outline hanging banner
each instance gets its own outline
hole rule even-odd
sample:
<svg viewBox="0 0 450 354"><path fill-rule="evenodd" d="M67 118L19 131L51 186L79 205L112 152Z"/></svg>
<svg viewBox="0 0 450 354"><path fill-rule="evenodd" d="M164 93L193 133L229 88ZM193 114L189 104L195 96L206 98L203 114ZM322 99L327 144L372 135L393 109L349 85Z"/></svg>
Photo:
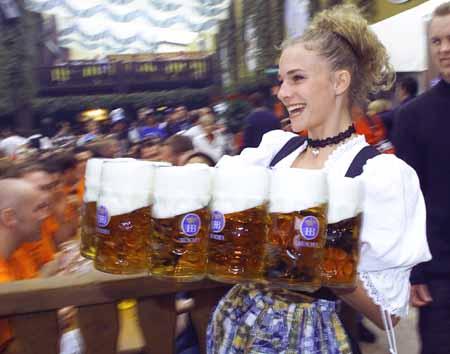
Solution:
<svg viewBox="0 0 450 354"><path fill-rule="evenodd" d="M245 42L245 63L248 71L253 72L256 70L257 66L258 49L257 42L256 29L253 16L249 16L245 21L245 30L244 34Z"/></svg>
<svg viewBox="0 0 450 354"><path fill-rule="evenodd" d="M285 27L287 31L287 38L290 38L300 36L305 30L308 24L309 20L309 9L308 11L309 4L309 0L285 0L285 12L284 16L285 22Z"/></svg>

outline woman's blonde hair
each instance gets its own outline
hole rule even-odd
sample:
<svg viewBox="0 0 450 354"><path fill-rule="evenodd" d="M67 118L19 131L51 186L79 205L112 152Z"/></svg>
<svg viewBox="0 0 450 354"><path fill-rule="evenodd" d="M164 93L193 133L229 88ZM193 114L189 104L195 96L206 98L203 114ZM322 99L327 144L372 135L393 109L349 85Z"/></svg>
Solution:
<svg viewBox="0 0 450 354"><path fill-rule="evenodd" d="M395 81L395 71L390 63L386 49L369 27L367 22L363 17L357 7L346 3L323 11L316 15L303 35L285 41L282 46L283 49L299 43L304 44L307 49L316 51L322 56L328 60L331 65L332 70L348 69L351 75L351 81L349 91L350 106L354 104L364 106L370 93L375 93L389 89Z"/></svg>

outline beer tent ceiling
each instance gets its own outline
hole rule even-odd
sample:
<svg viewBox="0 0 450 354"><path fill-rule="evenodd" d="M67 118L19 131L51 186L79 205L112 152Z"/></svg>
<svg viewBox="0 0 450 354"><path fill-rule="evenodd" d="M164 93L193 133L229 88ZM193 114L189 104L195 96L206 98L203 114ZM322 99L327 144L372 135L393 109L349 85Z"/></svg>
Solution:
<svg viewBox="0 0 450 354"><path fill-rule="evenodd" d="M434 9L439 5L449 0L429 0L413 8L374 24L371 27L388 50L391 62L397 72L421 72L427 70L428 66L427 41L427 24Z"/></svg>
<svg viewBox="0 0 450 354"><path fill-rule="evenodd" d="M27 8L48 15L55 15L57 22L59 45L71 48L71 57L84 58L92 58L97 55L135 53L160 51L164 48L175 50L181 50L185 47L178 45L187 45L193 42L200 32L211 32L215 30L218 21L226 16L229 0L80 0L26 0Z"/></svg>

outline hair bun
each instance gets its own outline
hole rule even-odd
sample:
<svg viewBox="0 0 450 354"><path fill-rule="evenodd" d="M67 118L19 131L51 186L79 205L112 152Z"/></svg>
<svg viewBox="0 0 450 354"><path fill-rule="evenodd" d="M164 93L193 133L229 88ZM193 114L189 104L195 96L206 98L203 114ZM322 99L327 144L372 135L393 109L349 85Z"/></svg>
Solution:
<svg viewBox="0 0 450 354"><path fill-rule="evenodd" d="M360 104L366 101L368 94L388 90L395 81L395 71L390 63L386 49L369 26L367 21L355 5L344 4L322 11L315 16L304 35L295 41L312 43L314 48L318 50L322 55L329 59L334 69L350 68L352 76L352 81L350 97L354 103ZM346 50L341 47L346 47Z"/></svg>

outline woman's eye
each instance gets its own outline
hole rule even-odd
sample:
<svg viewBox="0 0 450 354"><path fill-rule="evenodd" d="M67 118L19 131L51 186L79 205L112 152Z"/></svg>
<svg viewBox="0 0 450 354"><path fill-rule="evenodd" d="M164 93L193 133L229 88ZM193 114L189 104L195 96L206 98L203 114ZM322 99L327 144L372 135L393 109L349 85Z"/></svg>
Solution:
<svg viewBox="0 0 450 354"><path fill-rule="evenodd" d="M304 76L302 75L295 75L292 77L292 81L294 82L298 82L304 79Z"/></svg>

